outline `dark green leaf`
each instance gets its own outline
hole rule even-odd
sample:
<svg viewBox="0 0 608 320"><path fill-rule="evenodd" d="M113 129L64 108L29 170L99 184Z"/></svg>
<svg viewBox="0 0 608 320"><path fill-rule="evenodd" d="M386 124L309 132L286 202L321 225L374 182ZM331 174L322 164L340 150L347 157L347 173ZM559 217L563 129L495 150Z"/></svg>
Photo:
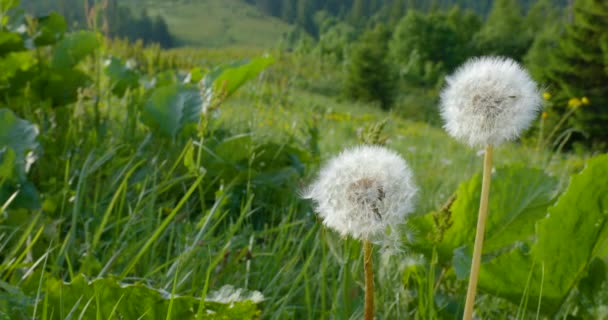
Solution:
<svg viewBox="0 0 608 320"><path fill-rule="evenodd" d="M594 258L588 268L586 275L579 283L578 287L583 305L586 305L588 309L601 306L602 304L601 297L606 294L602 292L607 280L608 270L605 262L598 258Z"/></svg>
<svg viewBox="0 0 608 320"><path fill-rule="evenodd" d="M37 127L25 120L18 118L10 109L0 109L0 150L2 153L2 175L0 175L0 205L4 203L14 192L19 191L18 195L12 205L27 208L38 208L40 205L38 194L33 184L27 180L26 176L28 167L35 157L28 157L28 153L32 152L35 153L39 147L37 140L38 131ZM12 172L8 174L8 169L4 167L7 165L6 160L13 164Z"/></svg>
<svg viewBox="0 0 608 320"><path fill-rule="evenodd" d="M13 85L12 81L13 77L20 71L26 71L35 66L36 60L30 51L20 51L18 52L10 52L0 59L0 70L2 70L2 73L0 73L0 88L11 88Z"/></svg>
<svg viewBox="0 0 608 320"><path fill-rule="evenodd" d="M252 59L222 66L216 68L207 74L203 80L203 82L206 88L212 87L215 93L223 95L227 97L231 95L239 88L249 80L257 76L264 70L274 62L273 58L268 56Z"/></svg>
<svg viewBox="0 0 608 320"><path fill-rule="evenodd" d="M549 208L547 216L536 224L536 239L529 252L517 248L482 265L479 283L480 287L517 303L525 293L535 300L542 296L541 309L549 313L554 312L583 275L593 258L606 250L606 237L608 230L608 185L603 177L608 176L608 154L589 159L586 167L580 174L573 176L567 189L555 205ZM536 308L537 304L531 303L529 307Z"/></svg>
<svg viewBox="0 0 608 320"><path fill-rule="evenodd" d="M96 33L88 31L79 31L74 33L73 33L66 36L57 44L54 50L51 64L54 68L67 69L74 67L83 59L94 52L99 47L101 43Z"/></svg>
<svg viewBox="0 0 608 320"><path fill-rule="evenodd" d="M38 18L38 29L35 34L33 38L36 46L44 46L54 44L61 39L67 28L67 24L63 16L53 12L46 16Z"/></svg>
<svg viewBox="0 0 608 320"><path fill-rule="evenodd" d="M113 93L120 97L124 96L127 90L135 88L139 85L139 77L138 73L133 70L116 58L112 57L107 63L105 70L105 74L109 77Z"/></svg>
<svg viewBox="0 0 608 320"><path fill-rule="evenodd" d="M15 164L16 156L15 152L12 148L8 148L4 147L4 148L0 149L0 184L4 181L12 181L15 177ZM1 197L0 200L1 202Z"/></svg>
<svg viewBox="0 0 608 320"><path fill-rule="evenodd" d="M15 165L19 168L20 175L25 175L26 158L28 151L36 151L38 144L37 140L38 130L36 126L25 120L18 118L11 110L4 108L0 108L0 149L7 148L14 150L16 157Z"/></svg>
<svg viewBox="0 0 608 320"><path fill-rule="evenodd" d="M42 283L42 289L46 294L46 298L40 301L52 316L48 319L64 319L70 310L75 310L75 314L82 315L84 319L167 319L194 319L201 299L189 296L173 296L168 292L156 289L140 284L124 284L113 278L100 278L89 281L82 275L77 275L70 284L46 275ZM257 319L259 312L255 303L251 300L239 299L227 303L206 301L202 319L220 319L224 320L237 319ZM30 294L37 294L38 276L30 278L26 286ZM171 314L167 313L171 304ZM95 303L100 300L104 303Z"/></svg>
<svg viewBox="0 0 608 320"><path fill-rule="evenodd" d="M144 107L143 114L143 121L151 127L159 129L161 133L174 139L186 125L197 124L199 120L202 106L201 96L197 87L177 84L155 88Z"/></svg>
<svg viewBox="0 0 608 320"><path fill-rule="evenodd" d="M26 50L25 49L22 38L19 34L14 32L0 31L0 57L1 57L10 52Z"/></svg>
<svg viewBox="0 0 608 320"><path fill-rule="evenodd" d="M547 207L552 203L557 185L557 180L547 175L540 170L515 166L511 167L497 168L493 175L490 193L489 212L484 245L484 252L491 252L509 245L518 240L522 240L534 233L534 226L536 221L545 215ZM478 213L481 184L481 175L477 175L469 181L459 186L456 195L456 199L448 211L451 226L446 230L438 247L439 254L446 260L451 260L454 249L464 245L471 245L474 241Z"/></svg>
<svg viewBox="0 0 608 320"><path fill-rule="evenodd" d="M43 98L52 100L52 106L63 106L75 102L78 97L78 89L86 87L91 84L91 78L85 73L76 69L50 69L48 72L47 77L40 79L39 85Z"/></svg>

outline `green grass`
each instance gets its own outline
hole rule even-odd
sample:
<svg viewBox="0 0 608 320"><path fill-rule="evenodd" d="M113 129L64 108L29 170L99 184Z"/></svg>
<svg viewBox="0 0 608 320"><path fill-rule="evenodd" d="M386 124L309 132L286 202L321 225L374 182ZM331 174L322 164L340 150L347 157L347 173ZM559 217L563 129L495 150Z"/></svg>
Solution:
<svg viewBox="0 0 608 320"><path fill-rule="evenodd" d="M277 64L223 103L209 119L204 138L167 140L139 121L146 96L139 90L124 98L112 97L105 78L99 84L99 100L81 98L76 104L53 109L29 96L21 97L19 115L39 125L44 152L29 174L43 195L43 210L9 210L0 217L0 286L0 296L12 289L10 296L23 318L32 318L34 296L42 297L34 312L42 319L65 318L73 309L80 313L86 301L75 307L80 296L64 294L57 283L77 279L79 274L150 287L185 296L202 297L226 284L262 292L266 299L260 306L263 319L360 319L363 311L363 268L360 244L322 227L309 204L297 195L318 171L319 164L344 148L358 144L357 133L370 124L387 119L387 145L400 153L412 166L420 191L415 214L424 214L440 208L461 183L480 170L482 158L474 151L450 138L441 128L404 119L370 105L346 101L334 91L341 86L337 70L325 70L311 57L286 56L279 58ZM375 255L377 316L381 319L427 318L437 314L433 290L440 266L419 263L421 257L405 250L387 250L377 247ZM497 165L516 163L540 167L537 158L546 158L550 153L512 142L496 150ZM273 179L285 178L281 184L263 175L253 176L267 167L282 169L283 151L291 147L309 155L300 174L290 175L293 171L280 171ZM123 298L119 293L106 302L102 292L93 291L87 316L101 320L101 310L116 312ZM545 169L563 178L581 168L582 158L560 154ZM484 308L515 315L518 306L489 299ZM93 113L96 100L101 111L102 123L96 128ZM459 288L452 273L446 280L455 292ZM329 83L326 95L313 88ZM131 297L121 303L138 305L138 298ZM317 142L320 160L315 158L313 143ZM95 70L92 60L82 69ZM126 130L130 122L136 124L132 131ZM318 132L318 141L314 141L312 132ZM0 312L7 305L0 300ZM214 59L222 55L214 50Z"/></svg>
<svg viewBox="0 0 608 320"><path fill-rule="evenodd" d="M130 5L136 12L142 8L146 8L151 15L159 14L165 18L171 32L177 39L180 46L210 47L214 48L232 46L269 48L275 46L285 32L289 31L291 27L286 23L277 18L271 17L261 13L258 9L239 0L174 0L170 1L158 0L129 0L124 2Z"/></svg>

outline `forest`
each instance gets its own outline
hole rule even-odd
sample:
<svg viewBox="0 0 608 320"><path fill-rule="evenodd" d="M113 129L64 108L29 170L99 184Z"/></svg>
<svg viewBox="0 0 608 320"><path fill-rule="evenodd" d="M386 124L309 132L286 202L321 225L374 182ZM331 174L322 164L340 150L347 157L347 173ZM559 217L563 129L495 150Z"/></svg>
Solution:
<svg viewBox="0 0 608 320"><path fill-rule="evenodd" d="M124 6L124 2L116 0L99 1L93 0L22 0L21 5L26 12L35 15L45 15L51 12L56 12L64 16L69 26L76 29L97 28L109 37L116 38L124 38L134 41L140 40L148 45L157 43L164 48L174 47L174 41L167 25L163 18L159 16L150 16L144 7L135 13L130 7ZM104 13L93 18L90 13L92 8Z"/></svg>

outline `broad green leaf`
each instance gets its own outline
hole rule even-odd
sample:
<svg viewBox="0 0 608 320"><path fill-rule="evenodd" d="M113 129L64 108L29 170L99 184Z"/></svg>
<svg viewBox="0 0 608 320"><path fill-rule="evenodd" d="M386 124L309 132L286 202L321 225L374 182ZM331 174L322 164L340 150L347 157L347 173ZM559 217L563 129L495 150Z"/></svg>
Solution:
<svg viewBox="0 0 608 320"><path fill-rule="evenodd" d="M0 12L6 12L11 9L15 7L19 4L19 0L0 0Z"/></svg>
<svg viewBox="0 0 608 320"><path fill-rule="evenodd" d="M35 65L36 61L31 51L19 51L17 52L10 52L0 59L0 70L2 70L2 73L0 73L0 88L6 87L10 88L13 84L10 80L20 71L27 71Z"/></svg>
<svg viewBox="0 0 608 320"><path fill-rule="evenodd" d="M556 311L570 291L583 276L593 258L606 250L606 240L608 229L608 184L604 179L608 174L608 155L601 155L588 161L586 168L579 174L573 176L567 189L560 197L555 205L549 208L545 218L537 222L535 241L528 251L525 247L512 250L482 265L479 282L479 286L483 289L518 303L526 292L533 302L541 297L541 309L549 313ZM537 302L527 305L531 308L537 308Z"/></svg>
<svg viewBox="0 0 608 320"><path fill-rule="evenodd" d="M0 31L0 57L10 52L26 50L23 43L23 40L19 34L14 32Z"/></svg>
<svg viewBox="0 0 608 320"><path fill-rule="evenodd" d="M10 181L14 179L15 175L15 164L16 156L15 151L11 148L3 147L5 148L0 149L0 185L5 181ZM2 200L0 197L0 201Z"/></svg>
<svg viewBox="0 0 608 320"><path fill-rule="evenodd" d="M608 269L605 262L599 258L594 258L589 265L585 277L581 279L578 285L578 291L580 298L581 304L586 307L587 310L599 307L606 304L605 303L606 296L604 288L608 279Z"/></svg>
<svg viewBox="0 0 608 320"><path fill-rule="evenodd" d="M77 275L70 284L46 275L42 283L42 289L48 301L40 300L40 307L48 308L49 319L64 319L70 310L75 310L75 314L82 315L84 319L178 319L195 319L199 304L201 299L190 296L172 296L170 292L156 289L140 284L130 284L122 283L114 278L100 278L89 281L82 275ZM228 301L221 293L206 300L202 319L219 319L223 320L236 319L258 319L259 313L256 303L260 301L246 300L253 297L241 291L230 291L234 293L242 293L239 298ZM38 276L31 278L26 286L30 294L36 294Z"/></svg>
<svg viewBox="0 0 608 320"><path fill-rule="evenodd" d="M75 66L83 59L94 52L101 44L97 34L89 31L79 31L65 36L56 46L53 53L51 65L55 68L69 69Z"/></svg>
<svg viewBox="0 0 608 320"><path fill-rule="evenodd" d="M557 179L549 176L540 170L536 169L515 166L499 168L492 174L492 180L490 192L489 213L486 229L484 247L486 253L502 248L511 244L515 241L524 239L534 233L534 226L536 221L545 215L547 207L552 203L557 185ZM445 212L448 216L450 226L443 234L442 240L438 245L439 255L445 260L451 260L454 250L459 247L472 244L474 240L478 213L482 176L478 174L469 181L460 185L456 193L456 198L450 208Z"/></svg>
<svg viewBox="0 0 608 320"><path fill-rule="evenodd" d="M48 70L45 78L41 78L38 84L42 94L43 98L51 100L53 106L63 106L75 102L78 97L78 89L89 86L92 82L91 78L85 73L77 69L61 69L52 68Z"/></svg>
<svg viewBox="0 0 608 320"><path fill-rule="evenodd" d="M118 58L113 57L106 63L105 70L105 74L109 77L112 90L113 94L114 94L120 97L124 96L124 95L128 89L136 88L139 84L139 77L138 73L130 68L125 64L121 62Z"/></svg>
<svg viewBox="0 0 608 320"><path fill-rule="evenodd" d="M191 69L186 78L188 81L185 82L189 83L193 83L192 84L198 83L203 79L204 75L202 70L200 67L196 67L192 69Z"/></svg>
<svg viewBox="0 0 608 320"><path fill-rule="evenodd" d="M39 147L37 140L38 131L37 127L25 120L19 118L9 109L2 108L0 111L0 150L4 150L2 154L3 161L2 168L3 173L7 173L4 162L9 161L13 163L12 174L0 177L0 204L4 204L7 199L16 191L19 191L18 196L12 204L13 207L36 208L40 206L38 194L33 184L27 180L26 176L28 167L35 157L28 157L28 153L37 151Z"/></svg>
<svg viewBox="0 0 608 320"><path fill-rule="evenodd" d="M25 176L26 168L26 156L29 151L35 151L39 148L37 140L38 130L36 126L25 120L18 118L11 110L4 108L0 108L0 149L5 148L11 148L15 153L15 164L18 168L19 174L23 177Z"/></svg>
<svg viewBox="0 0 608 320"><path fill-rule="evenodd" d="M206 75L203 80L204 88L212 88L215 93L227 97L231 95L239 88L249 80L257 76L275 61L270 55L253 59L217 67Z"/></svg>
<svg viewBox="0 0 608 320"><path fill-rule="evenodd" d="M144 122L153 128L159 129L161 133L174 139L187 125L196 124L199 122L202 105L202 102L198 87L193 86L174 84L156 88L152 93L144 107L142 116Z"/></svg>
<svg viewBox="0 0 608 320"><path fill-rule="evenodd" d="M67 29L67 24L64 18L60 15L54 12L53 12L46 16L38 18L38 28L36 32L33 37L35 45L40 47L57 43L61 38Z"/></svg>

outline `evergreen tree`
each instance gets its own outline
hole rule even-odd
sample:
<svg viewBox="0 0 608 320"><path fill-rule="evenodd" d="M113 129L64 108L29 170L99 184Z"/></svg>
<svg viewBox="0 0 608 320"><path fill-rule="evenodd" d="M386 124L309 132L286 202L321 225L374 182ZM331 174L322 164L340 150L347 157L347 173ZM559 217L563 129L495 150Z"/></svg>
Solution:
<svg viewBox="0 0 608 320"><path fill-rule="evenodd" d="M558 46L549 59L547 77L550 84L555 87L559 106L566 106L567 98L587 96L590 104L583 106L575 113L571 123L573 127L582 131L589 137L585 140L581 137L576 137L588 145L603 149L608 151L608 2L601 0L578 0L574 6L574 22L568 26ZM566 112L562 108L561 112Z"/></svg>
<svg viewBox="0 0 608 320"><path fill-rule="evenodd" d="M313 19L313 13L314 11L309 0L297 0L296 15L296 23L304 29L311 34L315 34L315 31Z"/></svg>
<svg viewBox="0 0 608 320"><path fill-rule="evenodd" d="M289 23L293 23L295 20L296 16L296 12L297 12L295 4L293 0L287 0L283 2L281 9L281 19Z"/></svg>
<svg viewBox="0 0 608 320"><path fill-rule="evenodd" d="M527 51L532 41L530 35L526 30L523 22L523 11L517 0L496 0L485 24L475 37L475 41L480 52L487 55L497 55L506 56L518 60L520 60Z"/></svg>
<svg viewBox="0 0 608 320"><path fill-rule="evenodd" d="M397 24L400 19L402 18L405 13L406 7L405 0L394 0L391 5L390 7L389 16L389 21L391 25L393 25Z"/></svg>
<svg viewBox="0 0 608 320"><path fill-rule="evenodd" d="M553 51L557 50L560 40L564 22L565 22L559 11L553 6L550 0L540 0L532 6L525 19L525 23L528 29L533 33L534 39L530 48L524 57L524 61L532 76L536 79L546 81L548 78L548 69L546 66Z"/></svg>
<svg viewBox="0 0 608 320"><path fill-rule="evenodd" d="M359 25L365 16L366 10L366 1L364 0L354 0L350 15L351 23L355 25Z"/></svg>
<svg viewBox="0 0 608 320"><path fill-rule="evenodd" d="M379 102L381 107L385 109L389 108L393 101L394 85L394 78L387 58L388 52L388 42L390 37L390 33L386 27L379 25L374 29L370 30L363 34L359 40L355 45L351 53L351 59L347 69L346 86L345 85L346 93L350 98L365 101Z"/></svg>
<svg viewBox="0 0 608 320"><path fill-rule="evenodd" d="M391 57L396 64L400 66L402 76L409 82L425 86L435 86L443 73L450 72L464 61L470 55L471 51L469 44L471 36L478 26L474 16L462 16L458 9L449 14L437 12L427 14L417 11L411 11L398 23L390 43Z"/></svg>

